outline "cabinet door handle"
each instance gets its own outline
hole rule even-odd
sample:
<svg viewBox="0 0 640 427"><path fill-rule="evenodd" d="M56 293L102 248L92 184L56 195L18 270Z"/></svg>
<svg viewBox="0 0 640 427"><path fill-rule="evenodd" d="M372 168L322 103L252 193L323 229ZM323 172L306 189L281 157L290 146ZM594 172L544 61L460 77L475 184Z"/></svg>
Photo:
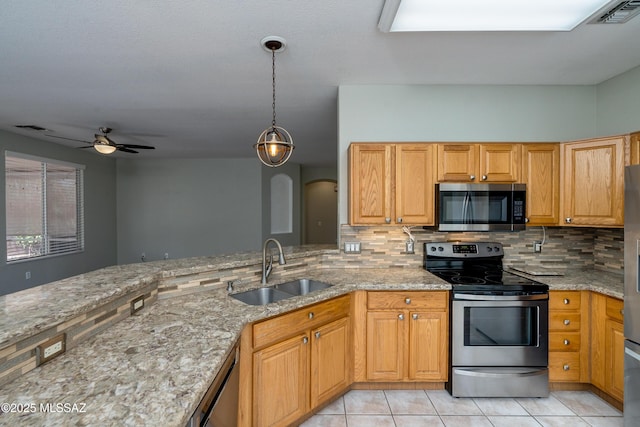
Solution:
<svg viewBox="0 0 640 427"><path fill-rule="evenodd" d="M565 223L570 224L572 222L572 218L571 217L567 217L566 219L565 217Z"/></svg>
<svg viewBox="0 0 640 427"><path fill-rule="evenodd" d="M484 181L488 179L487 175L482 175L482 180Z"/></svg>
<svg viewBox="0 0 640 427"><path fill-rule="evenodd" d="M402 217L398 217L397 220L398 223L402 223L403 219L402 221Z"/></svg>
<svg viewBox="0 0 640 427"><path fill-rule="evenodd" d="M475 175L470 175L470 179L471 181L475 180Z"/></svg>
<svg viewBox="0 0 640 427"><path fill-rule="evenodd" d="M563 300L563 302L566 306L567 305L570 303L570 299L566 298Z"/></svg>
<svg viewBox="0 0 640 427"><path fill-rule="evenodd" d="M403 314L399 314L398 316L399 320L404 320L404 316Z"/></svg>
<svg viewBox="0 0 640 427"><path fill-rule="evenodd" d="M565 340L563 342L565 346L569 345L570 343L571 342L567 339L563 339Z"/></svg>
<svg viewBox="0 0 640 427"><path fill-rule="evenodd" d="M391 220L391 219L390 217L386 217L385 219L385 223L390 224Z"/></svg>
<svg viewBox="0 0 640 427"><path fill-rule="evenodd" d="M620 311L620 315L624 317L624 309L621 309Z"/></svg>
<svg viewBox="0 0 640 427"><path fill-rule="evenodd" d="M314 318L314 314L313 312L309 312L308 317L309 319L313 319Z"/></svg>
<svg viewBox="0 0 640 427"><path fill-rule="evenodd" d="M411 304L411 299L409 298L405 298L405 302L407 305Z"/></svg>
<svg viewBox="0 0 640 427"><path fill-rule="evenodd" d="M309 340L308 341L308 337L304 336L302 340L303 344L307 344Z"/></svg>
<svg viewBox="0 0 640 427"><path fill-rule="evenodd" d="M563 370L566 371L570 370L570 366L568 364L564 364L566 365L563 365Z"/></svg>
<svg viewBox="0 0 640 427"><path fill-rule="evenodd" d="M315 338L318 339L320 338L321 334L318 330L316 333L315 331Z"/></svg>
<svg viewBox="0 0 640 427"><path fill-rule="evenodd" d="M563 323L565 324L563 325L568 325L570 324L570 320L569 319L565 319Z"/></svg>
<svg viewBox="0 0 640 427"><path fill-rule="evenodd" d="M529 223L530 219L529 221L529 218L525 218L525 223Z"/></svg>
<svg viewBox="0 0 640 427"><path fill-rule="evenodd" d="M418 320L419 316L419 315L414 313L412 316L413 320Z"/></svg>

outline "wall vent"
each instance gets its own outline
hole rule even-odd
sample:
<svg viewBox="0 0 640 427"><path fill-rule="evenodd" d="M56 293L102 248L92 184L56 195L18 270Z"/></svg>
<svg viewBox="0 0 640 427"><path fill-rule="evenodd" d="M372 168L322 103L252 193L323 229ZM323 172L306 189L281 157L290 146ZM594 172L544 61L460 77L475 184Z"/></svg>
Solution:
<svg viewBox="0 0 640 427"><path fill-rule="evenodd" d="M640 13L640 0L627 0L623 1L620 1L597 12L594 16L588 23L591 24L622 24L628 21Z"/></svg>

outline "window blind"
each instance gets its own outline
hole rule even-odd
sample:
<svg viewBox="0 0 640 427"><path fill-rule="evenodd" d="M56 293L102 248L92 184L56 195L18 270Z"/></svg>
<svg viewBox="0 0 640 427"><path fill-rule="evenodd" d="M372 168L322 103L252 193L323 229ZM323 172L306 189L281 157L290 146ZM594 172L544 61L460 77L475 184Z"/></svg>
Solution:
<svg viewBox="0 0 640 427"><path fill-rule="evenodd" d="M7 262L11 262L40 257L78 252L84 250L83 166L10 152L5 152Z"/></svg>

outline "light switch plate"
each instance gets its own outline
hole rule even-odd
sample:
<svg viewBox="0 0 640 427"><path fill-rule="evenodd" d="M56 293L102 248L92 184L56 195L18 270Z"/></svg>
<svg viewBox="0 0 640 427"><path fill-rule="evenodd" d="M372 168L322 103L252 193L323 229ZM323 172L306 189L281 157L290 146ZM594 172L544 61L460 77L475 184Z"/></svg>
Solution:
<svg viewBox="0 0 640 427"><path fill-rule="evenodd" d="M345 242L344 245L344 253L349 254L357 254L361 253L361 242Z"/></svg>

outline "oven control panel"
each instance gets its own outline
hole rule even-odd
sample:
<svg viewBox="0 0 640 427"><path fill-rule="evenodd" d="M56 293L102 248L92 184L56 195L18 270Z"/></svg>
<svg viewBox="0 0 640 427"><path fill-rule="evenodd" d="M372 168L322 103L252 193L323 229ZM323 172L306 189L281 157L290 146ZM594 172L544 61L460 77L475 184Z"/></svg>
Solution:
<svg viewBox="0 0 640 427"><path fill-rule="evenodd" d="M425 257L435 257L474 258L499 257L504 255L502 244L495 242L428 242L424 244L424 253Z"/></svg>

